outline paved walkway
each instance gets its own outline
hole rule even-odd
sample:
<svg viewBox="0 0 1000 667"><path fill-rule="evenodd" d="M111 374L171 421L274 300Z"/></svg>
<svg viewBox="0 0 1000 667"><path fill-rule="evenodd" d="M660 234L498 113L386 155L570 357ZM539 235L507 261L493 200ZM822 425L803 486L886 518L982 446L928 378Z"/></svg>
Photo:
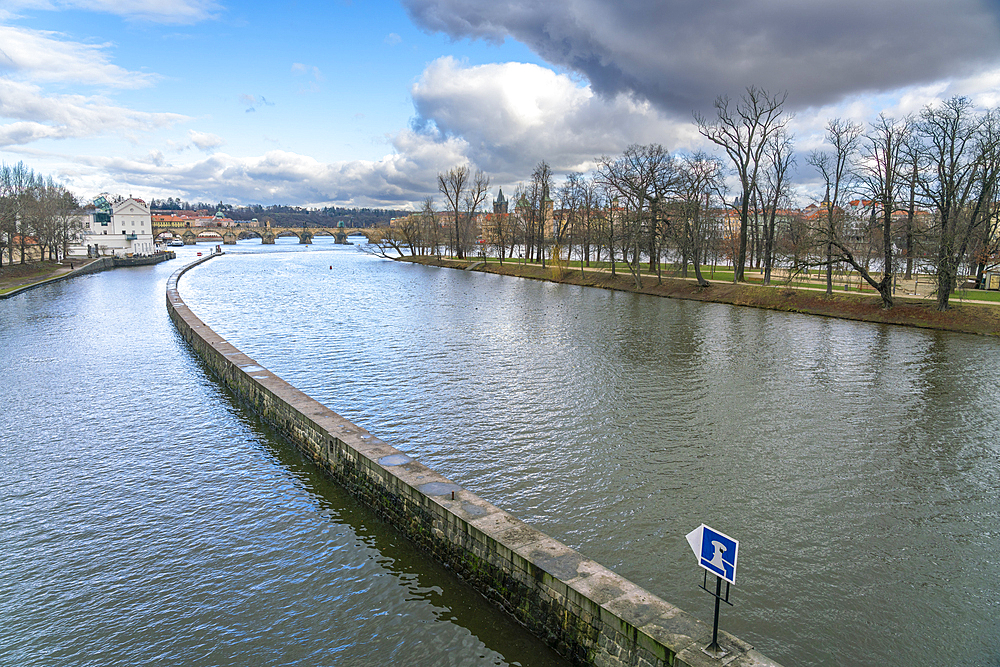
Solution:
<svg viewBox="0 0 1000 667"><path fill-rule="evenodd" d="M0 274L0 296L15 293L18 289L62 278L81 269L96 260L87 258L81 259L65 260L53 270L47 270L53 265L46 262L44 268L25 273L20 273L20 265L14 264L13 268L18 270L12 275L8 274L8 265L4 265L3 270Z"/></svg>

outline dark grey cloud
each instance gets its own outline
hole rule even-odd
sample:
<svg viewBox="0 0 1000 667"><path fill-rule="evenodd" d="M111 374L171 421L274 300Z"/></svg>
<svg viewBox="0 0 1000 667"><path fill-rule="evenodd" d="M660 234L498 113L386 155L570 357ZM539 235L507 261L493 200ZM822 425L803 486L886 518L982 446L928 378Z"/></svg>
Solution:
<svg viewBox="0 0 1000 667"><path fill-rule="evenodd" d="M501 41L510 37L525 44L550 63L586 75L595 91L607 96L631 92L648 99L662 109L682 114L708 109L719 94L737 95L750 84L789 93L788 105L796 107L833 103L849 95L882 91L964 75L1000 62L1000 7L987 0L690 0L557 0L537 3L520 0L402 0L417 25L454 37Z"/></svg>

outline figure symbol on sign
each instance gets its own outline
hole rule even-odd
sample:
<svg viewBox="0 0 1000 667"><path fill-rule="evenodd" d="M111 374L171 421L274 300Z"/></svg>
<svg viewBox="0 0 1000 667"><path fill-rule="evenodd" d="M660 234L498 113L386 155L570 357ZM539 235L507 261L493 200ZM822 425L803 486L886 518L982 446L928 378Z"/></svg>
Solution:
<svg viewBox="0 0 1000 667"><path fill-rule="evenodd" d="M707 563L720 571L720 573L725 574L725 565L723 559L723 554L726 550L726 547L720 542L712 540L711 544L714 548L714 553L712 559Z"/></svg>
<svg viewBox="0 0 1000 667"><path fill-rule="evenodd" d="M687 535L687 539L698 558L700 566L731 583L735 583L735 575L739 542L722 533L702 524L699 528Z"/></svg>

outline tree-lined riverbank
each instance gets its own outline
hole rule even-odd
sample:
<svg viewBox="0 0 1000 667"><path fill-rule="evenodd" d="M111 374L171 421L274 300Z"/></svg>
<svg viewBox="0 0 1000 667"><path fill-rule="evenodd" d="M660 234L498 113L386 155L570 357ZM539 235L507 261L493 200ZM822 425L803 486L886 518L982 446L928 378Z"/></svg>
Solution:
<svg viewBox="0 0 1000 667"><path fill-rule="evenodd" d="M745 306L855 320L992 336L1000 335L1000 310L996 306L974 303L952 303L948 311L937 311L934 300L899 297L892 309L882 309L880 296L874 293L838 293L828 297L822 291L777 285L767 286L713 282L705 289L692 279L649 276L643 277L642 287L637 289L633 277L625 271L615 275L603 270L546 266L508 261L504 263L449 259L432 256L403 256L400 260L431 266L472 270L497 274L640 293L649 295Z"/></svg>

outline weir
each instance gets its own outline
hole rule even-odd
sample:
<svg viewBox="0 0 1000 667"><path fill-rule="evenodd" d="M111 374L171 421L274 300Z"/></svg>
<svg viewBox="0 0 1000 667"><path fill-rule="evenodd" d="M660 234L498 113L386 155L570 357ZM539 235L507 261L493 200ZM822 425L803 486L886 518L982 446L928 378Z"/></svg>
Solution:
<svg viewBox="0 0 1000 667"><path fill-rule="evenodd" d="M186 271L218 255L210 255L181 268L168 279L166 291L168 314L181 334L215 375L245 404L361 500L371 506L419 546L452 569L574 664L602 667L704 667L722 665L737 667L781 667L738 638L720 631L719 642L725 654L716 659L702 650L711 642L713 628L486 501L396 449L288 384L227 342L191 312L178 293L178 281Z"/></svg>

